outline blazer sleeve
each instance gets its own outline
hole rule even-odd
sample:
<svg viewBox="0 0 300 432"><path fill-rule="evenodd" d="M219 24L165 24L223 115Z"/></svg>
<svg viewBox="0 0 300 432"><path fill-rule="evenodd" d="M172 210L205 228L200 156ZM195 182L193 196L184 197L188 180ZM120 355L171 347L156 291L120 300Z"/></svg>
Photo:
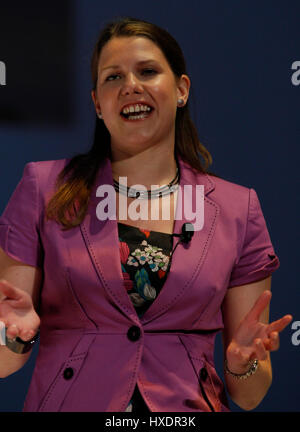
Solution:
<svg viewBox="0 0 300 432"><path fill-rule="evenodd" d="M249 191L248 217L243 241L239 257L233 268L230 279L228 288L253 282L266 278L277 269L280 265L279 259L274 250L266 224L258 197L254 189L250 188Z"/></svg>
<svg viewBox="0 0 300 432"><path fill-rule="evenodd" d="M34 161L25 165L22 177L12 195L3 213L0 218L0 246L8 256L16 260L32 266L42 267L43 259L43 251L40 238L39 225L40 216L38 183L37 181Z"/></svg>

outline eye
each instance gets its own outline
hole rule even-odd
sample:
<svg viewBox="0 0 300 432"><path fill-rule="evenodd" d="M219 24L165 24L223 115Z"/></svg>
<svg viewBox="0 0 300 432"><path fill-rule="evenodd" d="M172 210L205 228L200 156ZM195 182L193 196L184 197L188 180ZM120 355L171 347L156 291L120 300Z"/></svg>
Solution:
<svg viewBox="0 0 300 432"><path fill-rule="evenodd" d="M120 77L120 75L116 74L115 74L108 76L106 79L106 81L114 81L116 77Z"/></svg>
<svg viewBox="0 0 300 432"><path fill-rule="evenodd" d="M142 70L142 74L145 75L150 75L155 74L158 72L154 69L150 68L146 68Z"/></svg>

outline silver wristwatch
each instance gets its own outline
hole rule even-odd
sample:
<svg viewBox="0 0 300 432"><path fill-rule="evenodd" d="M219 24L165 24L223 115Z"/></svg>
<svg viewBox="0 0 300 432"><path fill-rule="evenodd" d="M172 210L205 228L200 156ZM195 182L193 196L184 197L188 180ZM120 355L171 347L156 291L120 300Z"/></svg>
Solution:
<svg viewBox="0 0 300 432"><path fill-rule="evenodd" d="M14 352L18 354L24 354L30 351L39 338L39 329L36 334L32 339L28 341L24 341L18 337L11 339L6 336L5 335L5 339L7 348Z"/></svg>

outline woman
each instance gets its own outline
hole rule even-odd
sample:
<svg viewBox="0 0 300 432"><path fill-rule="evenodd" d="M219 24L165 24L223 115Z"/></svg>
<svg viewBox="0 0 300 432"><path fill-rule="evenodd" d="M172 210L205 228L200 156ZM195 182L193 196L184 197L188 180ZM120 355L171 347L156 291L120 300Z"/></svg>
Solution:
<svg viewBox="0 0 300 432"><path fill-rule="evenodd" d="M144 21L126 18L106 26L100 35L92 58L93 100L97 116L94 145L88 154L61 160L26 164L23 177L0 219L0 268L2 300L0 304L0 318L6 325L6 346L0 347L0 373L3 378L21 368L30 356L29 343L40 328L40 345L34 373L23 411L131 411L140 413L153 411L229 411L222 381L215 372L213 355L215 335L223 330L226 388L233 401L246 411L255 408L265 396L272 379L270 352L279 348L279 334L293 318L289 314L268 325L271 274L279 265L255 191L219 178L207 171L212 159L209 152L200 144L188 110L190 80L186 73L184 58L176 41L164 30ZM185 214L177 218L183 202L181 192L188 185L195 190L200 184L203 188L204 224L194 232L193 239L183 231L189 221ZM103 190L114 185L115 199L106 201ZM138 207L136 197L148 217L141 220L136 217ZM136 196L124 186L124 178L138 192ZM155 205L159 215L156 219L149 217ZM170 209L170 217L164 219L161 212ZM196 200L192 197L187 202L194 205Z"/></svg>

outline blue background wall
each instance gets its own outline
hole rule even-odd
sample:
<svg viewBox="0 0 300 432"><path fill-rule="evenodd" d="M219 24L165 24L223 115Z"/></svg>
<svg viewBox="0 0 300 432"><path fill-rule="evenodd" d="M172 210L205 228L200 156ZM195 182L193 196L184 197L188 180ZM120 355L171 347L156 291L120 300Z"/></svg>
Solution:
<svg viewBox="0 0 300 432"><path fill-rule="evenodd" d="M129 15L151 21L167 29L178 40L184 51L192 83L191 110L202 141L212 154L214 162L210 169L226 179L255 189L259 197L274 247L281 261L281 266L273 275L270 319L275 320L287 313L293 314L293 322L300 321L298 269L299 257L299 239L297 221L299 217L299 184L298 180L300 123L299 117L300 76L292 67L293 62L300 61L300 1L258 0L223 1L175 0L143 2L139 0L106 2L91 0L72 0L67 11L68 32L65 41L68 51L68 95L54 84L61 72L40 76L42 97L39 108L43 113L37 121L9 122L0 121L0 212L2 212L22 173L25 162L69 157L78 152L87 150L91 145L95 118L90 93L90 56L99 31L106 22L119 15ZM273 383L267 395L256 411L300 411L300 346L292 343L293 331L290 324L281 335L281 346L278 352L272 353ZM30 382L38 347L35 348L30 360L23 369L4 380L0 380L0 411L20 411ZM4 61L1 51L8 47L15 34L20 38L19 50L11 43L14 57L23 53L23 68L35 68L26 61L26 47L22 42L24 35L14 22L18 2L14 2L16 7L13 15L1 5L0 16L11 23L11 34L0 40L0 60ZM67 102L68 112L63 121L55 121L54 116L47 115L49 78L57 95L57 105ZM59 45L55 16L60 23L66 8L61 7L62 2L44 2L55 11L50 20L45 11L44 21L48 23L48 35ZM18 20L24 20L28 35L34 28L26 21L37 22L40 18L35 14L38 2L26 2L28 13L26 17L19 15ZM222 357L221 338L218 336L215 356L217 369L222 378ZM7 62L7 89L12 85L10 64ZM27 110L33 110L31 94L27 94ZM236 405L231 403L232 410L240 411ZM4 88L0 86L0 104ZM39 50L44 46L40 40Z"/></svg>

